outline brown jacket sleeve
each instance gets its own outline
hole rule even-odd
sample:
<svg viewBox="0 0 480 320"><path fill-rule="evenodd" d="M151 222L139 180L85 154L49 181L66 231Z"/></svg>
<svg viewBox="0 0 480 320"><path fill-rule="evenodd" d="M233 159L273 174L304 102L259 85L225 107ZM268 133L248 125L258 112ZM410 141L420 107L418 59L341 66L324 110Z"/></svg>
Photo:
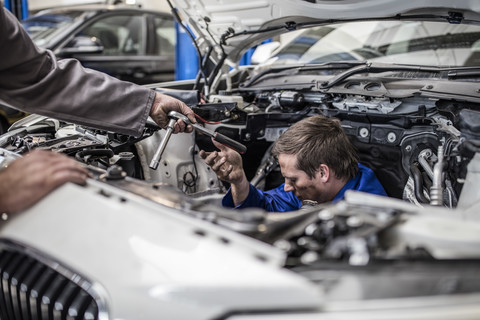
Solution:
<svg viewBox="0 0 480 320"><path fill-rule="evenodd" d="M15 108L31 113L35 113L70 122L115 132L137 136L141 134L154 100L154 91L131 83L118 80L103 73L82 67L78 60L68 59L57 60L51 51L38 48L33 42L15 17L0 4L0 100Z"/></svg>

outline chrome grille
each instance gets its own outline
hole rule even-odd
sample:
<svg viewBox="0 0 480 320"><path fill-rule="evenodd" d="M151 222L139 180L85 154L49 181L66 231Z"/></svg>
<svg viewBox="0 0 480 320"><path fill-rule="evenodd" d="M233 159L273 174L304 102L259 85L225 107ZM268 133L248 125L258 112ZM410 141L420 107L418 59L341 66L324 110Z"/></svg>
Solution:
<svg viewBox="0 0 480 320"><path fill-rule="evenodd" d="M66 319L70 320L77 319L93 320L101 318L97 301L90 292L91 284L77 274L72 272L58 264L44 261L36 254L32 253L17 245L1 243L0 248L0 320L7 320L49 320Z"/></svg>

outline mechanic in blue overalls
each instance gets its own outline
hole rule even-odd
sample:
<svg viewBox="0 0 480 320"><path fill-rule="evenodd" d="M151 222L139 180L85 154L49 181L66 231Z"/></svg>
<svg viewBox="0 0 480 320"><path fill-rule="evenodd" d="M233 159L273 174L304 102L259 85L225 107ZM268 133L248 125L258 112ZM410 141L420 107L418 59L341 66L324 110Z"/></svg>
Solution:
<svg viewBox="0 0 480 320"><path fill-rule="evenodd" d="M277 157L285 182L277 188L265 192L257 189L248 182L242 164L242 158L236 151L214 142L219 151L208 153L202 150L199 154L216 173L220 179L232 184L222 201L223 206L237 208L257 207L274 212L283 212L301 209L303 201L318 203L335 202L343 199L346 190L354 190L386 196L386 192L371 169L358 163L359 159L355 150L337 119L318 115L303 119L292 126L279 137L272 148L272 154Z"/></svg>

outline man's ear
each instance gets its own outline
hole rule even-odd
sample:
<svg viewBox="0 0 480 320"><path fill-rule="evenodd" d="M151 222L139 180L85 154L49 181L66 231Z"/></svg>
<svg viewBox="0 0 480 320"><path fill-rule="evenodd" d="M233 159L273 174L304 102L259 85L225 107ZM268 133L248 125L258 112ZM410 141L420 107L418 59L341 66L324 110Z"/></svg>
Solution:
<svg viewBox="0 0 480 320"><path fill-rule="evenodd" d="M319 173L321 181L324 183L328 182L330 177L331 172L328 166L324 164L321 164L319 168Z"/></svg>

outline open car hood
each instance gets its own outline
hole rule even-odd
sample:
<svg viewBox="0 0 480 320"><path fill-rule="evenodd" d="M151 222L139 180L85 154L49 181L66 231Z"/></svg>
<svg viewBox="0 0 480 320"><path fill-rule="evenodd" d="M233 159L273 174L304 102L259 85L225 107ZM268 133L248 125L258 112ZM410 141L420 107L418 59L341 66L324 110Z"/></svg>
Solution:
<svg viewBox="0 0 480 320"><path fill-rule="evenodd" d="M154 320L161 318L177 320L378 319L470 320L480 318L480 33L480 0L422 0L409 3L389 0L343 1L256 0L251 2L174 0L181 16L195 34L201 51L199 74L195 79L148 85L151 89L181 98L198 117L195 132L170 135L149 119L139 138L63 121L52 116L31 115L12 125L7 133L0 136L0 169L35 148L68 155L90 170L91 177L85 186L64 184L25 212L0 220L0 319L65 319L64 315L84 319ZM272 150L273 143L296 122L319 114L338 121L357 153L359 163L371 169L389 197L348 190L343 200L315 205L308 200L299 210L277 213L257 207L235 210L222 205L228 188L201 156L201 151L214 152L211 136L231 139L247 148L241 159L249 183L259 191L277 189L285 180ZM288 30L301 29L258 65L240 65L236 63L247 48Z"/></svg>
<svg viewBox="0 0 480 320"><path fill-rule="evenodd" d="M301 28L306 25L377 18L392 18L399 19L412 18L432 20L446 20L453 24L468 21L480 21L480 2L465 0L426 0L412 1L378 0L270 0L241 1L235 0L173 0L172 2L184 23L189 26L196 37L196 41L199 47L216 46L219 51L219 44L223 46L223 51L228 54L229 60L234 62L238 61L245 50L263 39L267 39L273 36ZM264 32L257 33L260 29Z"/></svg>

